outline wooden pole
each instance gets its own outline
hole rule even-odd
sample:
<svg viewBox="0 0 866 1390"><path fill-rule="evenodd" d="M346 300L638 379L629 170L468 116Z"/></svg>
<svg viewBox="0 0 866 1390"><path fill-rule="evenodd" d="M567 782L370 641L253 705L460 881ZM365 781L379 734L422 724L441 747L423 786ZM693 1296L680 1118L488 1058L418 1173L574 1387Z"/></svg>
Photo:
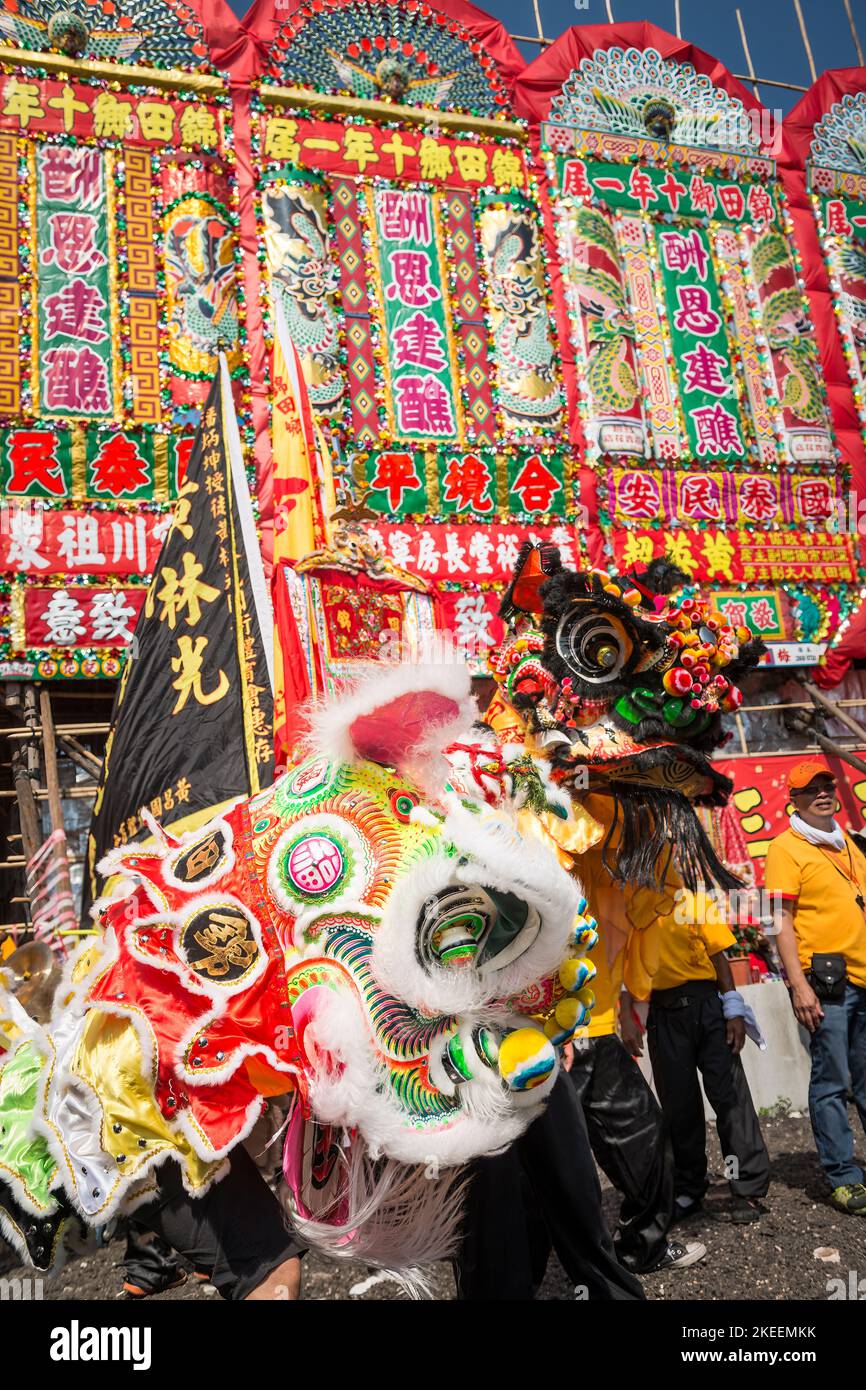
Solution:
<svg viewBox="0 0 866 1390"><path fill-rule="evenodd" d="M866 729L844 710L839 708L809 681L802 681L803 686L815 705L832 717L839 720L864 742L862 746L866 747Z"/></svg>
<svg viewBox="0 0 866 1390"><path fill-rule="evenodd" d="M12 751L12 766L15 789L18 805L22 844L25 860L29 861L41 846L41 839L39 818L27 764L26 747L18 746Z"/></svg>
<svg viewBox="0 0 866 1390"><path fill-rule="evenodd" d="M757 100L761 100L759 88L747 38L744 23L740 9L736 8L735 12L749 75L752 82L754 94Z"/></svg>
<svg viewBox="0 0 866 1390"><path fill-rule="evenodd" d="M842 760L860 772L866 775L866 762L858 758L853 754L846 750L824 735L814 732L815 739L825 752Z"/></svg>
<svg viewBox="0 0 866 1390"><path fill-rule="evenodd" d="M675 33L677 38L682 38L680 0L675 0Z"/></svg>
<svg viewBox="0 0 866 1390"><path fill-rule="evenodd" d="M81 744L79 740L71 735L57 735L57 743L77 765L90 776L95 779L100 778L102 767L101 760Z"/></svg>
<svg viewBox="0 0 866 1390"><path fill-rule="evenodd" d="M802 38L807 57L812 82L814 83L817 79L817 73L811 47L801 6L800 0L793 0L793 2L799 25Z"/></svg>
<svg viewBox="0 0 866 1390"><path fill-rule="evenodd" d="M49 808L52 830L64 830L62 804L57 762L57 750L52 708L48 686L42 685L39 694L43 752Z"/></svg>
<svg viewBox="0 0 866 1390"><path fill-rule="evenodd" d="M25 860L29 861L42 845L41 823L35 796L40 787L37 734L39 719L37 709L35 689L30 683L24 686L23 719L32 736L25 741L12 745L12 767L16 798L18 803L22 845Z"/></svg>
<svg viewBox="0 0 866 1390"><path fill-rule="evenodd" d="M864 66L864 56L854 18L851 5L851 0L844 0L845 9L856 51L859 65Z"/></svg>

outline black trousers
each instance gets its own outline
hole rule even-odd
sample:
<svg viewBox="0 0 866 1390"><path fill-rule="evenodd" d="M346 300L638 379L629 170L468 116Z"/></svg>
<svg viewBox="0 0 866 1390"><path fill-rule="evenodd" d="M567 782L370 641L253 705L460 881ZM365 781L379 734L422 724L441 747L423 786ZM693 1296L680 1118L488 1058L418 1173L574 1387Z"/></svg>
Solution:
<svg viewBox="0 0 866 1390"><path fill-rule="evenodd" d="M589 1144L583 1112L568 1077L562 1076L556 1083L545 1110L522 1137L504 1153L472 1163L464 1214L464 1233L456 1264L458 1298L465 1300L531 1300L542 1280L551 1248L555 1250L572 1284L589 1300L639 1300L644 1297L638 1281L618 1262L602 1211L601 1191Z"/></svg>
<svg viewBox="0 0 866 1390"><path fill-rule="evenodd" d="M199 1198L191 1198L183 1188L179 1166L170 1160L158 1169L158 1196L134 1212L138 1227L152 1231L198 1270L207 1274L221 1296L228 1301L242 1301L286 1260L305 1254L305 1247L296 1233L291 1229L277 1199L245 1149L240 1144L230 1153L228 1174Z"/></svg>
<svg viewBox="0 0 866 1390"><path fill-rule="evenodd" d="M612 1238L618 1259L637 1274L651 1269L665 1252L674 1206L674 1177L673 1156L660 1108L638 1065L616 1035L576 1040L570 1079L583 1109L592 1151L599 1166L623 1197L618 1229Z"/></svg>
<svg viewBox="0 0 866 1390"><path fill-rule="evenodd" d="M698 1078L700 1070L706 1095L716 1115L716 1126L725 1162L736 1161L730 1187L733 1194L749 1198L762 1197L769 1188L769 1158L740 1058L732 1053L726 1041L726 1026L715 982L695 981L652 994L647 1026L649 1053L656 1087L673 1146L676 1193L700 1201L708 1187L704 1113Z"/></svg>

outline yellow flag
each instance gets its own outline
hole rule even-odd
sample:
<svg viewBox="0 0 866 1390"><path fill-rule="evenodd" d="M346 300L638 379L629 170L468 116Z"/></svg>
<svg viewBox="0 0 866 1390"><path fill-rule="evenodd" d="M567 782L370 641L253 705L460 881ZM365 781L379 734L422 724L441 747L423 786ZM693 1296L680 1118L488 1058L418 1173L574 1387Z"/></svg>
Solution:
<svg viewBox="0 0 866 1390"><path fill-rule="evenodd" d="M274 389L272 423L274 537L273 559L275 567L282 562L295 563L326 544L325 512L320 487L325 473L330 471L325 456L317 468L316 432L300 361L287 329L281 303L274 296L275 336L273 371Z"/></svg>

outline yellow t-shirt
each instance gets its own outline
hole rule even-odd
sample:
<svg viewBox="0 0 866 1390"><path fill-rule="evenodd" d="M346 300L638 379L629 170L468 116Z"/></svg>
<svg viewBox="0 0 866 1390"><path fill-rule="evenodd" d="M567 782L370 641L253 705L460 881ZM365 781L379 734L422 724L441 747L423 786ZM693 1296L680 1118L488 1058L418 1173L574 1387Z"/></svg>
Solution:
<svg viewBox="0 0 866 1390"><path fill-rule="evenodd" d="M735 945L735 937L723 919L721 910L714 897L706 893L692 894L669 874L666 880L670 905L646 930L642 947L646 959L652 961L651 990L667 989L691 981L716 979L716 970L710 957Z"/></svg>
<svg viewBox="0 0 866 1390"><path fill-rule="evenodd" d="M791 828L780 834L769 846L765 867L765 888L768 893L779 893L792 908L800 963L807 970L813 954L841 954L845 957L849 979L856 985L866 988L866 914L856 901L858 891L866 898L866 860L848 836L844 851L836 852L813 845Z"/></svg>

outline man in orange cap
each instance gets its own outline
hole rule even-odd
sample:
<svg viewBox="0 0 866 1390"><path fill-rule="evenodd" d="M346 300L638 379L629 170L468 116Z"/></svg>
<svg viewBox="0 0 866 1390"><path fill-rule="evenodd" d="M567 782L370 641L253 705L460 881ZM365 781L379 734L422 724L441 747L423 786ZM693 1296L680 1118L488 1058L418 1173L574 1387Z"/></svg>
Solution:
<svg viewBox="0 0 866 1390"><path fill-rule="evenodd" d="M766 860L765 887L780 902L776 912L779 952L787 975L794 1014L811 1035L810 1117L819 1157L832 1190L831 1201L841 1211L866 1216L866 1190L862 1171L854 1161L854 1140L848 1118L847 1097L849 1078L860 1120L866 1131L866 861L856 844L835 821L836 781L824 760L811 758L797 764L789 775L788 788L793 809L789 827L771 843Z"/></svg>

